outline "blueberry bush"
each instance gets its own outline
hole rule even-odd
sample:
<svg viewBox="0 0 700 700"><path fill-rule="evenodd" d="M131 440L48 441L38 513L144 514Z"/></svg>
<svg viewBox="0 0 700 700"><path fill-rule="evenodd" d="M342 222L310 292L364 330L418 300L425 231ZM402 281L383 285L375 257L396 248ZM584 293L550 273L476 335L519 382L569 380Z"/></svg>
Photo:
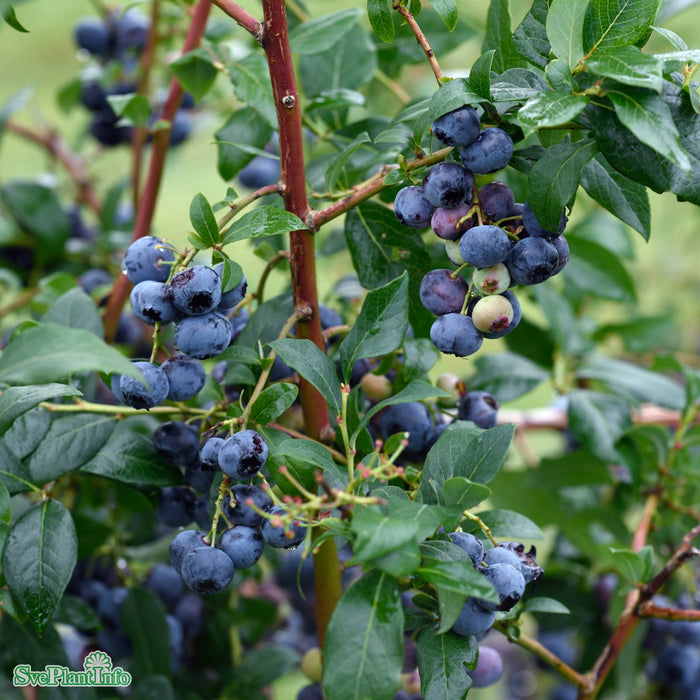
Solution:
<svg viewBox="0 0 700 700"><path fill-rule="evenodd" d="M693 2L646 0L535 0L515 23L508 0L490 0L485 28L472 26L454 0L370 0L324 14L312 14L301 0L150 2L94 6L69 37L82 63L57 95L62 110L82 113L86 125L78 141L19 117L27 95L17 94L0 109L2 136L22 139L45 151L53 173L0 180L0 331L0 680L3 697L356 700L501 698L697 698L700 685L700 429L698 356L669 342L675 321L637 308L637 282L627 268L632 235L651 235L649 190L700 205L700 54L663 23ZM163 202L161 181L173 153L195 129L208 129L218 157L219 191ZM122 688L33 687L12 674L18 664L79 669L90 652L106 654L131 674L132 684ZM443 58L481 31L479 59L459 73L443 72ZM129 152L130 171L93 177L92 161L118 148ZM180 231L155 230L156 206L183 210ZM3 1L4 31L26 32L21 4ZM253 254L264 266L256 279L243 269ZM427 74L434 85L429 95L413 94ZM271 297L270 280L283 278L282 292Z"/></svg>

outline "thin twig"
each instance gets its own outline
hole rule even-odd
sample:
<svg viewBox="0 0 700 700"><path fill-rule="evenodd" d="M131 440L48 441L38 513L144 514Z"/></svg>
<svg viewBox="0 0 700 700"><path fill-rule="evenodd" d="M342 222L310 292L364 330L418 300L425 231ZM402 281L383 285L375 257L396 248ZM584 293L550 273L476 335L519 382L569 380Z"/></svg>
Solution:
<svg viewBox="0 0 700 700"><path fill-rule="evenodd" d="M444 83L445 77L442 71L431 47L423 32L412 13L406 7L400 6L396 8L406 21L416 38L419 44L425 53L429 63L437 81L440 86Z"/></svg>
<svg viewBox="0 0 700 700"><path fill-rule="evenodd" d="M252 34L260 44L264 27L262 23L245 10L239 5L231 0L211 0L212 3L218 7L226 14L238 23L242 27Z"/></svg>

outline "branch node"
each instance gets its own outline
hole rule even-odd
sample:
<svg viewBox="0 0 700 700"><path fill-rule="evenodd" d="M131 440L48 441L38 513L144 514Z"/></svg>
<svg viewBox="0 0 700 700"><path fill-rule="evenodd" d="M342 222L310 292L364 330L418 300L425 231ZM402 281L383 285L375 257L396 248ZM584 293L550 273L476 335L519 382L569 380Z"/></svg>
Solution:
<svg viewBox="0 0 700 700"><path fill-rule="evenodd" d="M281 102L286 109L290 110L294 108L296 104L296 100L294 96L289 94L285 95Z"/></svg>

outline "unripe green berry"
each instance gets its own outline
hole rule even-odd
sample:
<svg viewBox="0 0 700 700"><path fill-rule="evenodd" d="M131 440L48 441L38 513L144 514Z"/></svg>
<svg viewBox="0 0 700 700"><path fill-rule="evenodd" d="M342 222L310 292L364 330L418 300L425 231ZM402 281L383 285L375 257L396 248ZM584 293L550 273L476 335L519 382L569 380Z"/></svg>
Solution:
<svg viewBox="0 0 700 700"><path fill-rule="evenodd" d="M323 673L322 656L321 651L317 646L307 651L302 658L301 663L301 670L308 679L314 683L320 683L322 679Z"/></svg>
<svg viewBox="0 0 700 700"><path fill-rule="evenodd" d="M367 397L376 401L381 401L392 395L392 386L390 381L385 375L378 375L371 373L367 373L361 378L360 387Z"/></svg>
<svg viewBox="0 0 700 700"><path fill-rule="evenodd" d="M501 294L509 289L510 281L510 275L507 267L502 263L498 263L492 266L475 270L472 277L474 288L480 295L490 295Z"/></svg>
<svg viewBox="0 0 700 700"><path fill-rule="evenodd" d="M445 247L446 253L448 257L455 265L460 266L466 262L462 258L459 251L459 239L456 241L451 241L449 240L445 241Z"/></svg>
<svg viewBox="0 0 700 700"><path fill-rule="evenodd" d="M442 373L435 384L438 388L449 393L450 397L438 397L437 402L440 407L453 407L460 401L461 397L460 386L463 390L464 385L457 375L450 373Z"/></svg>
<svg viewBox="0 0 700 700"><path fill-rule="evenodd" d="M481 298L475 305L472 311L472 320L475 327L482 332L489 332L494 333L502 331L509 327L513 319L513 308L510 302L506 297L498 295L489 295Z"/></svg>

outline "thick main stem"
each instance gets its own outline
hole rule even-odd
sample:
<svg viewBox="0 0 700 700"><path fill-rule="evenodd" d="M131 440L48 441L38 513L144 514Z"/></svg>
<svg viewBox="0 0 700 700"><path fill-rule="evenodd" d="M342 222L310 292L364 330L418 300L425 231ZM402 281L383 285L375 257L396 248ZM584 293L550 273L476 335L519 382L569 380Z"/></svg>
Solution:
<svg viewBox="0 0 700 700"><path fill-rule="evenodd" d="M288 35L286 12L284 0L263 0L264 26L261 42L266 54L271 78L279 128L281 175L285 208L305 222L309 214L304 164L302 118ZM297 323L297 337L313 341L322 350L326 349L319 319L317 282L313 233L308 228L290 232L290 261L294 301L297 308L304 306L312 309L311 316ZM320 646L323 647L326 629L341 593L340 570L334 541L330 538L322 544L315 556L316 619ZM329 428L329 416L325 400L311 384L302 379L300 386L300 395L306 431L313 438L322 439Z"/></svg>
<svg viewBox="0 0 700 700"><path fill-rule="evenodd" d="M153 144L146 181L139 201L132 241L149 234L151 227L161 183L170 139L170 128L157 131L153 138ZM121 310L129 293L130 283L126 275L121 275L117 279L110 293L105 314L105 332L107 339L113 338ZM198 46L203 35L211 7L209 0L198 0L192 15L192 19L183 46L182 53L185 54ZM172 123L183 96L183 88L177 80L173 78L160 118Z"/></svg>

